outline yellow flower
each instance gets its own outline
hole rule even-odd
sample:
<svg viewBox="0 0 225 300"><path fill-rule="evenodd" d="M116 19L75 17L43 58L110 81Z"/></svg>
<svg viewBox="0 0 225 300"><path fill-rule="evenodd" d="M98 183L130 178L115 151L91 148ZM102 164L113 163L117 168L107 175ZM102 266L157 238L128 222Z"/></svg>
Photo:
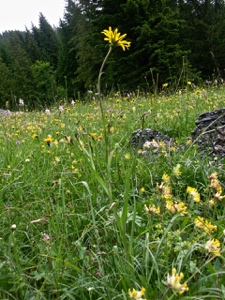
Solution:
<svg viewBox="0 0 225 300"><path fill-rule="evenodd" d="M174 205L177 211L178 212L182 215L180 216L184 216L189 213L185 210L187 210L187 206L184 206L186 205L182 202L178 203L174 203L176 204Z"/></svg>
<svg viewBox="0 0 225 300"><path fill-rule="evenodd" d="M130 154L128 153L125 154L125 159L129 160L130 158Z"/></svg>
<svg viewBox="0 0 225 300"><path fill-rule="evenodd" d="M141 194L145 192L145 188L143 186L140 190L140 192Z"/></svg>
<svg viewBox="0 0 225 300"><path fill-rule="evenodd" d="M176 209L173 202L168 200L167 202L166 200L166 210L170 211L171 213L175 213L176 211Z"/></svg>
<svg viewBox="0 0 225 300"><path fill-rule="evenodd" d="M170 182L170 178L168 174L163 174L162 179L164 183L169 184Z"/></svg>
<svg viewBox="0 0 225 300"><path fill-rule="evenodd" d="M48 137L43 140L48 144L50 144L53 140L54 139L50 136L52 135L48 135Z"/></svg>
<svg viewBox="0 0 225 300"><path fill-rule="evenodd" d="M175 213L177 212L181 214L181 216L185 216L188 212L185 210L187 210L187 206L182 202L179 203L175 202L175 203L171 201L166 201L166 210L170 211L171 213Z"/></svg>
<svg viewBox="0 0 225 300"><path fill-rule="evenodd" d="M222 188L218 180L213 178L212 180L211 178L211 182L210 187L217 192L217 193L222 194Z"/></svg>
<svg viewBox="0 0 225 300"><path fill-rule="evenodd" d="M209 251L208 252L212 253L213 256L220 256L220 244L219 240L215 239L217 240L215 240L211 238L205 245L205 249Z"/></svg>
<svg viewBox="0 0 225 300"><path fill-rule="evenodd" d="M168 83L165 83L161 86L164 88L168 86Z"/></svg>
<svg viewBox="0 0 225 300"><path fill-rule="evenodd" d="M181 173L180 169L181 165L179 164L177 164L173 169L173 174L177 177L181 176L182 173Z"/></svg>
<svg viewBox="0 0 225 300"><path fill-rule="evenodd" d="M180 281L184 278L184 274L182 273L178 274L175 268L173 268L172 271L172 275L168 274L167 275L167 285L172 288L175 292L177 292L181 295L186 291L190 290L189 289L186 283L181 284Z"/></svg>
<svg viewBox="0 0 225 300"><path fill-rule="evenodd" d="M106 36L104 39L104 40L109 42L112 45L117 46L121 46L124 51L130 47L131 42L129 42L125 40L122 40L125 38L126 34L121 35L118 31L118 28L117 28L113 31L111 27L111 25L107 31L106 29L101 32L102 33Z"/></svg>
<svg viewBox="0 0 225 300"><path fill-rule="evenodd" d="M210 233L217 230L217 226L216 225L212 225L212 223L199 216L195 219L194 223L196 227L204 230L207 234L212 234Z"/></svg>
<svg viewBox="0 0 225 300"><path fill-rule="evenodd" d="M174 196L171 194L171 190L169 186L163 186L162 193L162 198L167 199L165 200L169 200Z"/></svg>
<svg viewBox="0 0 225 300"><path fill-rule="evenodd" d="M151 206L150 204L148 208L146 204L145 203L144 207L147 213L150 214L160 214L160 207L156 208L156 207L153 203Z"/></svg>
<svg viewBox="0 0 225 300"><path fill-rule="evenodd" d="M140 300L147 300L141 297L144 296L145 292L145 288L143 286L141 290L142 291L136 291L134 288L131 292L130 288L128 291L129 296L131 299Z"/></svg>
<svg viewBox="0 0 225 300"><path fill-rule="evenodd" d="M217 172L213 172L209 177L208 175L208 179L211 179L209 180L214 179L218 179L218 175Z"/></svg>
<svg viewBox="0 0 225 300"><path fill-rule="evenodd" d="M89 136L93 138L97 136L97 133L89 133Z"/></svg>
<svg viewBox="0 0 225 300"><path fill-rule="evenodd" d="M189 85L193 84L189 81L186 83Z"/></svg>
<svg viewBox="0 0 225 300"><path fill-rule="evenodd" d="M200 195L197 191L196 188L193 188L188 186L187 188L187 192L191 197L194 201L195 202L200 202Z"/></svg>
<svg viewBox="0 0 225 300"><path fill-rule="evenodd" d="M217 192L218 193L214 194L214 199L212 200L220 200L220 201L225 198L225 196L221 196L221 194Z"/></svg>

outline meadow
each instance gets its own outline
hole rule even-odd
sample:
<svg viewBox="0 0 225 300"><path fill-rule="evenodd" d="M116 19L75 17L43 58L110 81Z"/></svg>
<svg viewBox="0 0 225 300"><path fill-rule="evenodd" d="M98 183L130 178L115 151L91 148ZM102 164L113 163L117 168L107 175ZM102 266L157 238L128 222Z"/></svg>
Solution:
<svg viewBox="0 0 225 300"><path fill-rule="evenodd" d="M225 174L223 159L200 153L196 144L190 141L191 132L195 127L195 121L201 113L224 107L225 87L198 88L187 85L186 89L171 95L166 85L158 96L135 93L124 95L118 93L108 96L103 101L105 124L102 119L99 103L89 94L89 100L70 103L63 101L46 110L26 112L26 100L17 112L1 118L0 129L0 199L1 203L0 232L0 298L21 300L70 299L111 299L197 299L225 299L225 246L225 215L223 190ZM154 129L175 139L177 147L167 148L160 144L158 154L150 153L147 158L142 155L142 149L134 151L130 144L131 133L142 127Z"/></svg>

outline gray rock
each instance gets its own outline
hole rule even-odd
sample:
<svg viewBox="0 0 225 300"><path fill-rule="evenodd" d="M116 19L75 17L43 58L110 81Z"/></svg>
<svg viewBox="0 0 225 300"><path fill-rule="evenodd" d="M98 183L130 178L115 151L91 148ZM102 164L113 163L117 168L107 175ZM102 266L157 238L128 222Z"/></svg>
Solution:
<svg viewBox="0 0 225 300"><path fill-rule="evenodd" d="M192 136L192 141L197 144L201 152L206 152L215 156L225 156L225 107L217 110L204 113L199 116L195 123L197 127L195 129L191 134Z"/></svg>
<svg viewBox="0 0 225 300"><path fill-rule="evenodd" d="M155 130L153 130L149 128L144 128L146 129L139 129L133 132L131 136L130 142L133 148L137 150L139 149L143 149L144 144L147 142L149 142L149 148L152 148L156 153L158 148L157 144L161 142L163 142L169 147L174 144L174 140L168 136L161 133ZM156 143L153 142L155 141Z"/></svg>
<svg viewBox="0 0 225 300"><path fill-rule="evenodd" d="M12 111L0 109L0 116L2 117L6 117L13 112L10 112Z"/></svg>

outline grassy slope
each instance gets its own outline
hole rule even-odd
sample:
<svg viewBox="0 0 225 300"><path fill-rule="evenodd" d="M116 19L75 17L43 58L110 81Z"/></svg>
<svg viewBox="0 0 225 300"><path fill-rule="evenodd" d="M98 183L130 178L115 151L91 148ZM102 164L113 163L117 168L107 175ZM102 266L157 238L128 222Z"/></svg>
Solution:
<svg viewBox="0 0 225 300"><path fill-rule="evenodd" d="M106 163L104 133L98 102L94 102L87 104L77 103L73 106L69 104L64 104L64 111L60 112L57 108L51 108L51 115L38 112L15 114L1 120L0 141L1 145L0 166L1 199L0 294L1 299L128 299L128 288L140 290L142 286L146 288L145 299L176 299L180 297L171 289L167 290L166 276L174 267L185 276L181 283L187 281L189 290L181 296L186 299L225 299L224 253L224 206L223 201L217 201L215 205L208 205L214 194L207 176L216 171L223 187L224 167L220 167L209 158L200 157L195 146L189 145L182 151L161 152L158 156L151 155L148 162L140 155L136 155L129 146L129 139L132 132L141 127L144 114L144 127L155 129L174 138L179 142L185 142L195 127L194 123L200 113L223 107L225 91L221 89L185 91L180 95L161 95L157 97L127 99L118 96L105 100L104 105L106 113L110 152L110 159ZM187 214L183 215L176 210L168 210L164 195L157 186L161 184L163 174L170 175L170 182L163 182L170 190L172 206L182 203L187 207ZM204 246L210 238L219 239L221 256L217 257L207 251ZM195 226L195 220L199 215L218 228L208 229ZM201 201L197 203L185 192L188 186L195 188L201 195ZM159 206L161 210L160 214L146 213L145 204ZM180 164L180 176L172 170Z"/></svg>

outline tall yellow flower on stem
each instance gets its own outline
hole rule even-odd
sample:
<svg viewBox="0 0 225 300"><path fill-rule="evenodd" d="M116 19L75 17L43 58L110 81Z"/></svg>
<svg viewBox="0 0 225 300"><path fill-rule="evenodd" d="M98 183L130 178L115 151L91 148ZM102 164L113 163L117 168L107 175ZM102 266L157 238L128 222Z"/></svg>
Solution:
<svg viewBox="0 0 225 300"><path fill-rule="evenodd" d="M97 90L98 88L98 94L101 112L103 122L104 130L104 134L106 146L106 161L108 162L109 151L108 146L108 137L107 135L105 117L102 103L101 94L101 77L103 73L103 69L108 58L112 50L112 48L117 46L122 47L123 50L129 49L131 42L124 40L126 34L121 35L121 33L119 33L117 28L113 31L111 27L111 25L108 30L106 29L101 32L105 35L105 36L104 40L109 42L109 49L103 61L99 72L98 79Z"/></svg>
<svg viewBox="0 0 225 300"><path fill-rule="evenodd" d="M129 42L123 39L125 38L127 34L120 35L122 34L118 32L118 28L117 28L113 31L111 27L110 26L108 30L106 30L106 29L102 31L103 35L104 33L106 37L105 36L104 40L109 42L111 45L116 46L121 46L124 51L130 47L131 42Z"/></svg>

